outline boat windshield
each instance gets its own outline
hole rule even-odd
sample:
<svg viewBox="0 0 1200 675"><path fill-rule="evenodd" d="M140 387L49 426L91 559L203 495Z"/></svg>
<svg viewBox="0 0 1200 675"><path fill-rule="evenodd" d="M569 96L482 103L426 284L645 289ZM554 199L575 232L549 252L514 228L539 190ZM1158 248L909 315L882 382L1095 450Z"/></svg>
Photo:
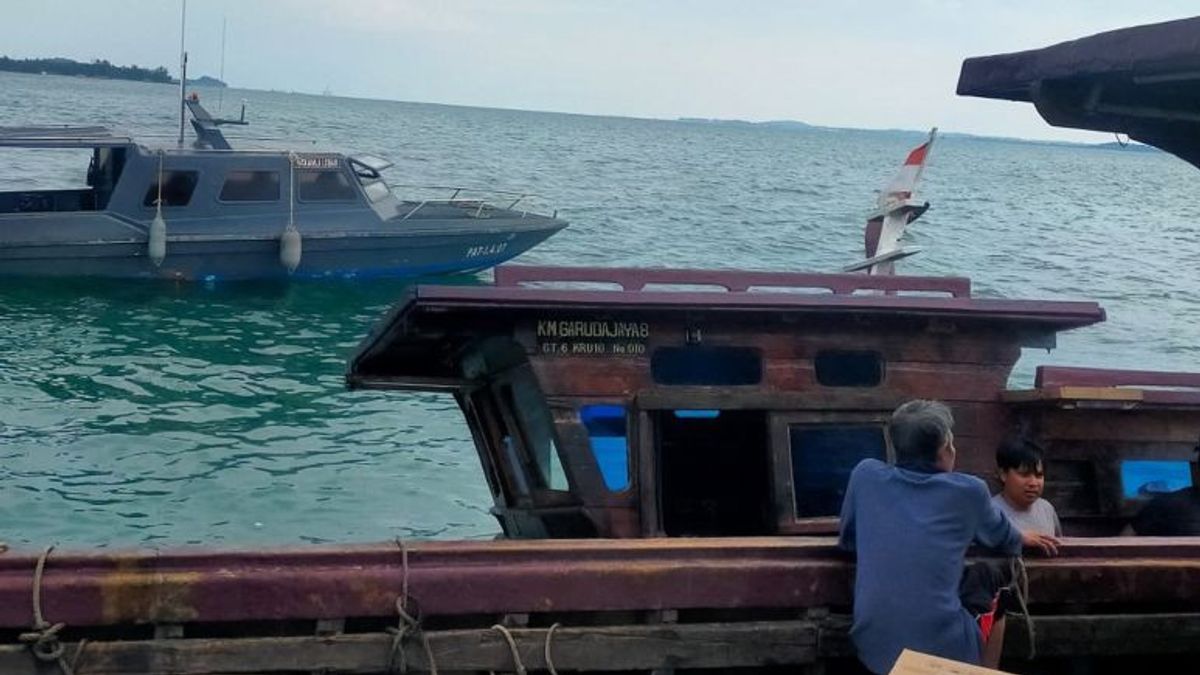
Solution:
<svg viewBox="0 0 1200 675"><path fill-rule="evenodd" d="M389 161L371 156L357 156L348 158L349 163L366 196L372 204L392 194L391 189L383 179L381 172L392 165Z"/></svg>

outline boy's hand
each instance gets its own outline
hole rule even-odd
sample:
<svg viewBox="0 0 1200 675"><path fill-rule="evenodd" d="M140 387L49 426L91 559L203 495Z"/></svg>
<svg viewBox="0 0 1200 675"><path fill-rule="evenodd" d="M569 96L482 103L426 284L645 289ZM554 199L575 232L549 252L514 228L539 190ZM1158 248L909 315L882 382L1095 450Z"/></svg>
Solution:
<svg viewBox="0 0 1200 675"><path fill-rule="evenodd" d="M1057 555L1060 540L1053 536L1034 531L1026 531L1022 533L1022 542L1024 547L1039 549L1048 556L1052 556Z"/></svg>

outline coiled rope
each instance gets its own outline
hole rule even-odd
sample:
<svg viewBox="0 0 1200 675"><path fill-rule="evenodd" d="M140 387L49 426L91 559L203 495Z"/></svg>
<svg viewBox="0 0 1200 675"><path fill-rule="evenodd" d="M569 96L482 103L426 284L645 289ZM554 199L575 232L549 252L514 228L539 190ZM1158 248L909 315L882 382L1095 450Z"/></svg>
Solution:
<svg viewBox="0 0 1200 675"><path fill-rule="evenodd" d="M64 623L51 624L45 620L42 609L41 592L45 566L54 546L48 546L39 557L35 568L32 587L32 603L34 619L31 631L22 633L18 637L19 641L28 645L33 656L41 662L56 662L64 675L73 675L87 642L85 639L80 641L70 662L65 659L66 647L58 637L59 632L66 627Z"/></svg>

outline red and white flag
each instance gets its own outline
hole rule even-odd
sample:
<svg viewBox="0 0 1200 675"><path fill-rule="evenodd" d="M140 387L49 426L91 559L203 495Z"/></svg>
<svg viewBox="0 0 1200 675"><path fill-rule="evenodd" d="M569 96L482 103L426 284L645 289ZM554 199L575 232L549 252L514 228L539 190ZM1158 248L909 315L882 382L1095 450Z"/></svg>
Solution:
<svg viewBox="0 0 1200 675"><path fill-rule="evenodd" d="M935 139L937 128L930 131L929 139L924 143L911 151L900 170L879 195L878 204L881 210L887 210L911 198L928 158L929 152Z"/></svg>

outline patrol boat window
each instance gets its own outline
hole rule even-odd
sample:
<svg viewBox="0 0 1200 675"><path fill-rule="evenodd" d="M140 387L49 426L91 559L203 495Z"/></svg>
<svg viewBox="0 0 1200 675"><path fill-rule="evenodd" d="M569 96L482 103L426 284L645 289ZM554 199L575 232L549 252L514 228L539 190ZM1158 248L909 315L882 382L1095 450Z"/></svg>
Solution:
<svg viewBox="0 0 1200 675"><path fill-rule="evenodd" d="M381 172L392 166L392 162L373 156L357 156L348 158L348 162L365 194L370 202L374 203L390 195L391 190L382 177Z"/></svg>
<svg viewBox="0 0 1200 675"><path fill-rule="evenodd" d="M236 170L228 173L219 196L220 201L231 202L255 202L276 201L280 200L280 174L276 171L258 171Z"/></svg>
<svg viewBox="0 0 1200 675"><path fill-rule="evenodd" d="M198 182L198 171L164 171L161 197L163 207L181 207L189 204ZM159 182L157 174L146 191L143 201L143 207L154 207L159 197Z"/></svg>
<svg viewBox="0 0 1200 675"><path fill-rule="evenodd" d="M350 201L357 199L357 194L343 170L296 170L296 178L299 200L304 202L325 201Z"/></svg>

